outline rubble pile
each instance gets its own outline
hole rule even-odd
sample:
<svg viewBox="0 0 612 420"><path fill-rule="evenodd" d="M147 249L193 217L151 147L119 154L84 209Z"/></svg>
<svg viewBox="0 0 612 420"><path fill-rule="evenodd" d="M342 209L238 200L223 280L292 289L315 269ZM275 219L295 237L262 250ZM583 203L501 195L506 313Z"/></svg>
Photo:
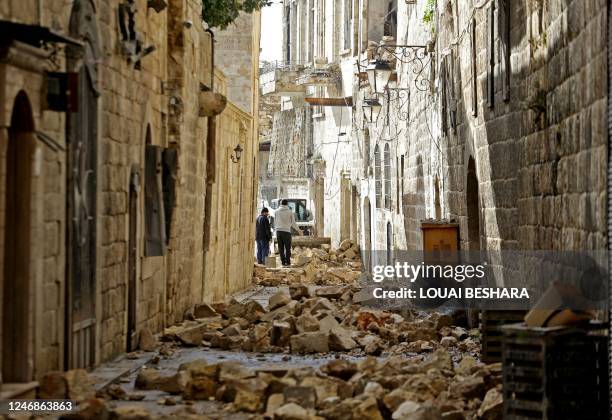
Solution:
<svg viewBox="0 0 612 420"><path fill-rule="evenodd" d="M240 302L235 300L213 305L203 304L196 307L193 314L194 319L166 329L161 341L174 342L186 346L201 346L239 351L305 354L336 352L348 352L354 355L413 354L432 352L439 348L446 348L455 353L479 354L480 348L478 329L469 331L453 324L453 318L449 315L436 313L426 314L405 310L400 314L378 309L366 308L352 302L355 295L360 289L356 286L329 286L317 288L302 284L289 285L289 292L280 291L270 297L267 309L255 300Z"/></svg>
<svg viewBox="0 0 612 420"><path fill-rule="evenodd" d="M292 252L292 267L284 268L267 268L255 264L253 283L265 286L275 286L291 284L306 284L327 285L354 284L360 276L361 266L359 245L351 240L344 240L337 249L332 249L330 245L324 244L317 248L294 248Z"/></svg>
<svg viewBox="0 0 612 420"><path fill-rule="evenodd" d="M356 362L340 359L334 360L317 369L309 367L282 371L251 370L236 362L223 362L210 364L201 359L181 365L176 373L165 376L155 369L145 368L140 371L136 380L136 389L158 389L180 397L184 400L215 400L230 404L229 409L233 411L262 414L266 417L281 420L306 419L424 419L494 419L500 416L502 401L500 389L501 379L501 364L485 365L466 355L458 365L453 364L450 353L444 349L439 349L424 360L410 359L394 356L381 361L371 356Z"/></svg>

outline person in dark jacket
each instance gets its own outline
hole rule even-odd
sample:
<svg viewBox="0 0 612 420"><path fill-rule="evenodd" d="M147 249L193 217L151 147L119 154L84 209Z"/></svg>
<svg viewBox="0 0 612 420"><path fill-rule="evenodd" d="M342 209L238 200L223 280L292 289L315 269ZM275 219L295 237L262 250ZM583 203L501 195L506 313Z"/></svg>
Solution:
<svg viewBox="0 0 612 420"><path fill-rule="evenodd" d="M265 264L265 259L269 254L269 245L272 238L270 223L268 218L269 214L269 210L265 206L261 211L261 212L256 221L256 232L257 254L257 260L258 264Z"/></svg>

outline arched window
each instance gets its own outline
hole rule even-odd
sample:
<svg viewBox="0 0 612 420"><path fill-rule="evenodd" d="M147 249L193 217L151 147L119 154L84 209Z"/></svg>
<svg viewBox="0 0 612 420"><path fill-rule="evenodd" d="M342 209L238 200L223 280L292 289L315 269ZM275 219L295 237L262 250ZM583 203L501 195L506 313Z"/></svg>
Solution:
<svg viewBox="0 0 612 420"><path fill-rule="evenodd" d="M375 176L375 183L376 203L376 207L378 208L382 207L382 176L381 159L379 145L376 145L374 152Z"/></svg>
<svg viewBox="0 0 612 420"><path fill-rule="evenodd" d="M384 150L384 206L387 210L391 208L391 160L390 147L387 143Z"/></svg>

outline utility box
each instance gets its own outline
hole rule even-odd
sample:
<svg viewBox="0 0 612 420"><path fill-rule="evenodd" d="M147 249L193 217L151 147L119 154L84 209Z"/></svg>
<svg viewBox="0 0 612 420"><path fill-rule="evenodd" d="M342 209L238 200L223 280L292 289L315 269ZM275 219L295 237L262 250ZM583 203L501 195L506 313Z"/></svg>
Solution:
<svg viewBox="0 0 612 420"><path fill-rule="evenodd" d="M426 220L421 223L422 236L423 240L423 249L427 254L434 255L438 253L453 253L456 257L460 247L459 242L459 224L442 221Z"/></svg>

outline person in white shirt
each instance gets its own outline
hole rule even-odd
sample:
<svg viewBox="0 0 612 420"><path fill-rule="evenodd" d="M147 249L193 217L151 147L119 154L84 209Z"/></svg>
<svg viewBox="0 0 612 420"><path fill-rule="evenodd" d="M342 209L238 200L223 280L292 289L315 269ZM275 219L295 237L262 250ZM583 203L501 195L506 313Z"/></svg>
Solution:
<svg viewBox="0 0 612 420"><path fill-rule="evenodd" d="M281 204L275 212L274 219L274 224L276 231L278 245L282 266L290 266L291 262L292 229L297 232L298 235L302 235L301 231L296 223L294 211L288 207L288 200L282 200Z"/></svg>

